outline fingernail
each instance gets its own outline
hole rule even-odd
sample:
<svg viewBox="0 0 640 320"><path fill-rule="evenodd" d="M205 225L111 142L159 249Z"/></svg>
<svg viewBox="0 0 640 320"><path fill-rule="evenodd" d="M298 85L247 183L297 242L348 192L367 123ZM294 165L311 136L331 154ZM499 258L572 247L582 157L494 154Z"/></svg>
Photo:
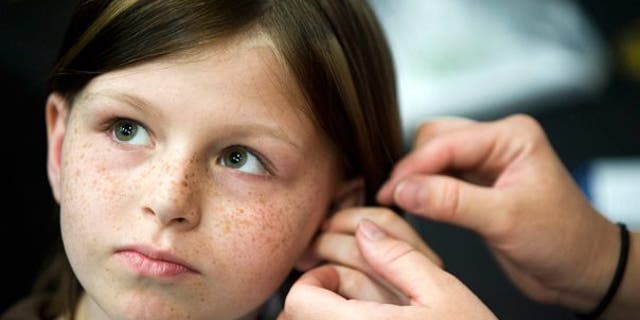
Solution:
<svg viewBox="0 0 640 320"><path fill-rule="evenodd" d="M382 240L386 238L386 234L374 223L367 219L363 219L359 224L361 230L364 236L368 239L374 241L378 241Z"/></svg>
<svg viewBox="0 0 640 320"><path fill-rule="evenodd" d="M394 193L394 198L397 204L401 207L409 211L416 211L421 209L423 204L424 192L422 184L416 181L408 180L410 181L404 181L398 184Z"/></svg>

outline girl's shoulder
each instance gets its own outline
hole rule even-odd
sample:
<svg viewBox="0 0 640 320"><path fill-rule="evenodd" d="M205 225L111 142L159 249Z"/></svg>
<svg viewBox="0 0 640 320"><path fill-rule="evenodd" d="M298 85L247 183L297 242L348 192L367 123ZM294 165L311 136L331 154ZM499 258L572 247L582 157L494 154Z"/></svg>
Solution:
<svg viewBox="0 0 640 320"><path fill-rule="evenodd" d="M42 314L43 309L51 299L51 296L44 294L35 294L26 297L15 304L8 309L2 314L0 316L0 320L40 320L47 319Z"/></svg>

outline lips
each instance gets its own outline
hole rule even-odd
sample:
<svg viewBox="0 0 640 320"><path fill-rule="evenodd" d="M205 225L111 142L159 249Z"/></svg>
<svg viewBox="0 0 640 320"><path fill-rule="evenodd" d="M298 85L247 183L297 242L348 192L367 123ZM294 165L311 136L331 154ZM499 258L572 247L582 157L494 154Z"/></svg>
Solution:
<svg viewBox="0 0 640 320"><path fill-rule="evenodd" d="M139 275L144 276L162 278L171 278L188 274L197 274L200 272L185 261L168 251L160 250L147 246L129 246L117 250L115 254L121 261Z"/></svg>

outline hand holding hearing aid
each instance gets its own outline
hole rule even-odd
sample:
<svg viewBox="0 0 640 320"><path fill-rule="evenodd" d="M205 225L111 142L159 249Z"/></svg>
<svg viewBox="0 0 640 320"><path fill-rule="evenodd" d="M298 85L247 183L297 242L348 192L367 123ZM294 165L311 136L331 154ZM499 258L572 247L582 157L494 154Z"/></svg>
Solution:
<svg viewBox="0 0 640 320"><path fill-rule="evenodd" d="M482 236L505 272L521 291L531 298L540 302L561 305L581 313L591 312L607 293L615 271L626 267L620 265L621 245L619 228L595 210L584 196L555 153L539 124L529 116L518 115L492 122L477 122L466 119L449 119L424 123L417 132L412 151L395 166L391 176L378 194L379 202L386 205L394 204L412 214L470 229ZM614 298L605 314L611 319L638 312L637 290L640 285L640 249L638 233L632 233L625 274Z"/></svg>

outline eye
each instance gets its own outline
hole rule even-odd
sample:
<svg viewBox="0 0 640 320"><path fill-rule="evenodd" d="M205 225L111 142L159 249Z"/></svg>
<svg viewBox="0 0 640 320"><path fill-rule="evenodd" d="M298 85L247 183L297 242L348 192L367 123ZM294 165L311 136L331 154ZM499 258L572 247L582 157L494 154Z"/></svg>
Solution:
<svg viewBox="0 0 640 320"><path fill-rule="evenodd" d="M249 174L262 175L267 174L268 172L263 165L260 159L245 148L239 146L235 146L224 150L218 162L220 165L241 171Z"/></svg>
<svg viewBox="0 0 640 320"><path fill-rule="evenodd" d="M133 120L122 119L115 122L112 127L112 131L113 137L116 141L134 145L140 145L145 146L150 144L150 139L149 135L147 131L143 126Z"/></svg>

